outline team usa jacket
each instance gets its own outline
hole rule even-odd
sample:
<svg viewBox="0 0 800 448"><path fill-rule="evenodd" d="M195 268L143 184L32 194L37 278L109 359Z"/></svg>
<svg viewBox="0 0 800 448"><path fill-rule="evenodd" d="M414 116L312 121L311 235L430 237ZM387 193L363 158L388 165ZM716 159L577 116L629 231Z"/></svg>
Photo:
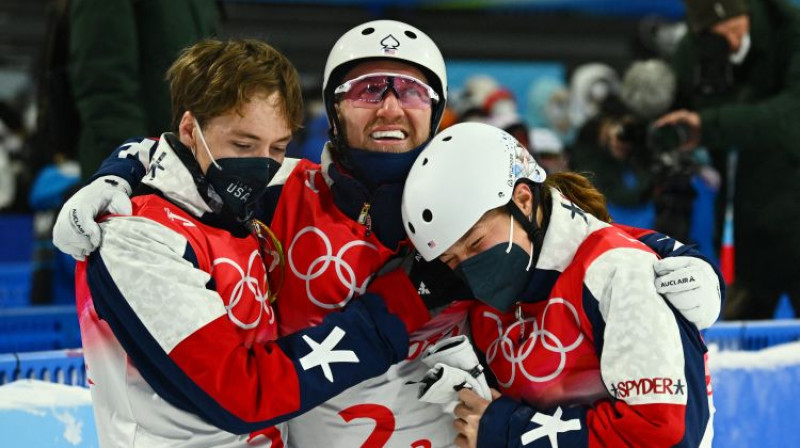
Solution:
<svg viewBox="0 0 800 448"><path fill-rule="evenodd" d="M471 308L469 321L475 346L482 353L504 396L490 404L480 422L478 447L673 447L711 447L713 406L704 345L696 328L671 307L655 290L653 266L658 256L647 246L622 229L599 221L552 189L552 211L542 250L529 286L514 311L504 313L483 304ZM687 250L667 237L660 237L664 252Z"/></svg>
<svg viewBox="0 0 800 448"><path fill-rule="evenodd" d="M443 405L417 401L417 387L406 383L419 380L428 369L417 358L426 345L444 335L458 334L463 328L463 321L451 321L449 313L430 323L431 315L403 270L395 270L385 273L387 263L408 252L402 228L398 209L403 185L386 185L369 192L354 179L341 172L330 160L326 151L321 165L306 161L286 161L272 185L281 187L280 196L272 209L271 228L284 245L287 269L283 288L276 304L281 335L321 323L325 317L351 305L358 296L373 291L384 297L391 309L403 306L395 312L418 317L412 324L411 346L406 360L390 368L388 372L354 387L289 422L291 447L382 447L423 448L451 446L455 436L452 424L452 414L448 414ZM390 221L371 221L371 216L383 216L396 211L397 216ZM396 235L385 242L387 235Z"/></svg>
<svg viewBox="0 0 800 448"><path fill-rule="evenodd" d="M388 312L381 297L365 292L343 310L333 308L312 325L280 335L274 305L266 301L269 287L258 240L241 227L221 225L194 183L199 167L189 151L173 136L165 135L161 139L132 142L126 147L132 151L153 151L153 164L143 183L150 193L133 198L133 216L110 217L101 223L104 244L77 269L78 311L100 444L105 447L209 447L250 446L247 441L273 447L283 447L288 436L285 421L319 405L349 387L386 371L391 365L406 358L409 348L406 322Z"/></svg>
<svg viewBox="0 0 800 448"><path fill-rule="evenodd" d="M484 330L487 325L470 313L477 303L463 300L447 305L454 299L469 297L468 291L446 266L438 262L427 263L418 256L404 258L411 261L411 280L400 271L385 268L403 254L404 233L400 216L401 185L383 185L371 192L332 162L327 147L322 153L322 165L287 158L267 191L260 213L282 242L286 257L285 283L275 304L280 334L288 334L324 322L327 316L358 302L354 298L373 291L383 297L389 308L399 315L416 317L403 320L410 331L410 345L406 360L394 366L385 374L359 384L304 414L289 421L288 446L366 447L435 447L452 446L455 437L449 405L424 403L416 400L416 387L406 384L420 379L427 369L417 359L427 346L444 337L467 332L471 320ZM135 186L157 159L146 151L124 153L119 148L94 177L110 174L121 176ZM688 255L698 256L697 252L659 234L628 229L664 256ZM652 264L655 258L651 253L647 259L652 289ZM552 269L547 278L558 277L559 271ZM420 294L427 306L420 306Z"/></svg>

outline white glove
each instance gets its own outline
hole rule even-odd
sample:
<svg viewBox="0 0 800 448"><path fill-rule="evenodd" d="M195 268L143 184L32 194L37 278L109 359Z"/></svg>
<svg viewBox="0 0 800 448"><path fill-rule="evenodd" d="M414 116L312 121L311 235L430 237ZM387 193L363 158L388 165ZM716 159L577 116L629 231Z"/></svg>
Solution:
<svg viewBox="0 0 800 448"><path fill-rule="evenodd" d="M420 386L418 394L418 399L423 402L444 404L453 402L458 400L457 392L463 388L467 388L472 390L485 399L491 400L491 394L485 380L481 365L477 365L480 372L477 378L473 375L478 371L470 372L443 364L438 363L428 371L420 382Z"/></svg>
<svg viewBox="0 0 800 448"><path fill-rule="evenodd" d="M706 262L698 258L686 256L664 258L653 265L657 277L655 281L657 291L661 294L686 318L701 330L710 327L717 319L720 313L721 299L719 280L713 268Z"/></svg>
<svg viewBox="0 0 800 448"><path fill-rule="evenodd" d="M82 188L66 201L59 213L53 229L53 243L60 250L78 260L83 260L101 244L101 231L95 220L97 216L107 213L123 215L129 215L133 212L129 196L132 190L128 182L117 176L103 176Z"/></svg>
<svg viewBox="0 0 800 448"><path fill-rule="evenodd" d="M466 382L474 391L486 399L491 401L491 395L483 370L471 344L465 334L443 339L426 349L421 358L422 363L430 368L422 382L423 384L420 389L420 399L427 395L424 389L432 387L426 381L430 375L439 375L437 368L445 366L459 371L461 376L456 376L452 369L445 369L438 381L446 381L436 387L445 387L450 386L447 391L450 395L449 400L455 400L457 390L462 387L454 389L452 386L463 386L465 378L461 378L464 374L472 379ZM453 381L457 379L462 379L455 384L445 383L449 381Z"/></svg>

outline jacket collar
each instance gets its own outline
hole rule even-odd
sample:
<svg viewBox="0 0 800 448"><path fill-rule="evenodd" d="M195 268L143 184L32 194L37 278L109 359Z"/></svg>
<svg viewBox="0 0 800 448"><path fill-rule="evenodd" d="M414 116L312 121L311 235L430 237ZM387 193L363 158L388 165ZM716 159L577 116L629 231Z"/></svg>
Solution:
<svg viewBox="0 0 800 448"><path fill-rule="evenodd" d="M543 240L541 253L530 281L523 294L522 301L527 302L546 300L559 276L571 263L579 247L590 234L609 225L584 211L554 188L550 188L551 204L550 220Z"/></svg>
<svg viewBox="0 0 800 448"><path fill-rule="evenodd" d="M155 190L161 195L205 224L226 230L237 236L243 236L249 233L244 224L239 222L223 206L223 201L206 179L191 150L181 143L177 136L172 133L163 133L159 139L148 170L142 182L145 187Z"/></svg>
<svg viewBox="0 0 800 448"><path fill-rule="evenodd" d="M372 191L360 180L345 170L331 158L330 143L326 143L321 156L322 172L326 182L330 186L335 204L344 214L354 221L358 221L365 205L369 203L368 216L369 221L362 224L368 225L385 247L395 250L400 242L407 238L402 222L401 203L404 182L380 185Z"/></svg>

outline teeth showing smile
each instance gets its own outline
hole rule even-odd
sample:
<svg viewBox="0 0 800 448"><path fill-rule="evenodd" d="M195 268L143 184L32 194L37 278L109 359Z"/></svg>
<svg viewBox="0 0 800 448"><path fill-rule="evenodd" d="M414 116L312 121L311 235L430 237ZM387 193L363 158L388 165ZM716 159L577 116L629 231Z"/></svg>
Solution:
<svg viewBox="0 0 800 448"><path fill-rule="evenodd" d="M392 130L388 131L376 131L371 133L370 136L374 139L396 139L401 140L406 138L405 133L400 130Z"/></svg>

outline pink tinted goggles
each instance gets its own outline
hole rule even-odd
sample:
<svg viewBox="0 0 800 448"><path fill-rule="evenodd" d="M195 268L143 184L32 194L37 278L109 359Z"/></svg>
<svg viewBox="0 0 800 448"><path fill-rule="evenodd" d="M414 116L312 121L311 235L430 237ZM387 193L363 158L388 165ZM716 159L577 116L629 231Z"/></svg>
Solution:
<svg viewBox="0 0 800 448"><path fill-rule="evenodd" d="M429 109L433 103L438 103L439 96L432 87L413 77L406 75L391 73L370 73L350 80L342 84L335 89L334 94L338 100L343 99L352 101L353 107L376 109L381 107L382 102L389 90L394 92L401 107L411 109Z"/></svg>

